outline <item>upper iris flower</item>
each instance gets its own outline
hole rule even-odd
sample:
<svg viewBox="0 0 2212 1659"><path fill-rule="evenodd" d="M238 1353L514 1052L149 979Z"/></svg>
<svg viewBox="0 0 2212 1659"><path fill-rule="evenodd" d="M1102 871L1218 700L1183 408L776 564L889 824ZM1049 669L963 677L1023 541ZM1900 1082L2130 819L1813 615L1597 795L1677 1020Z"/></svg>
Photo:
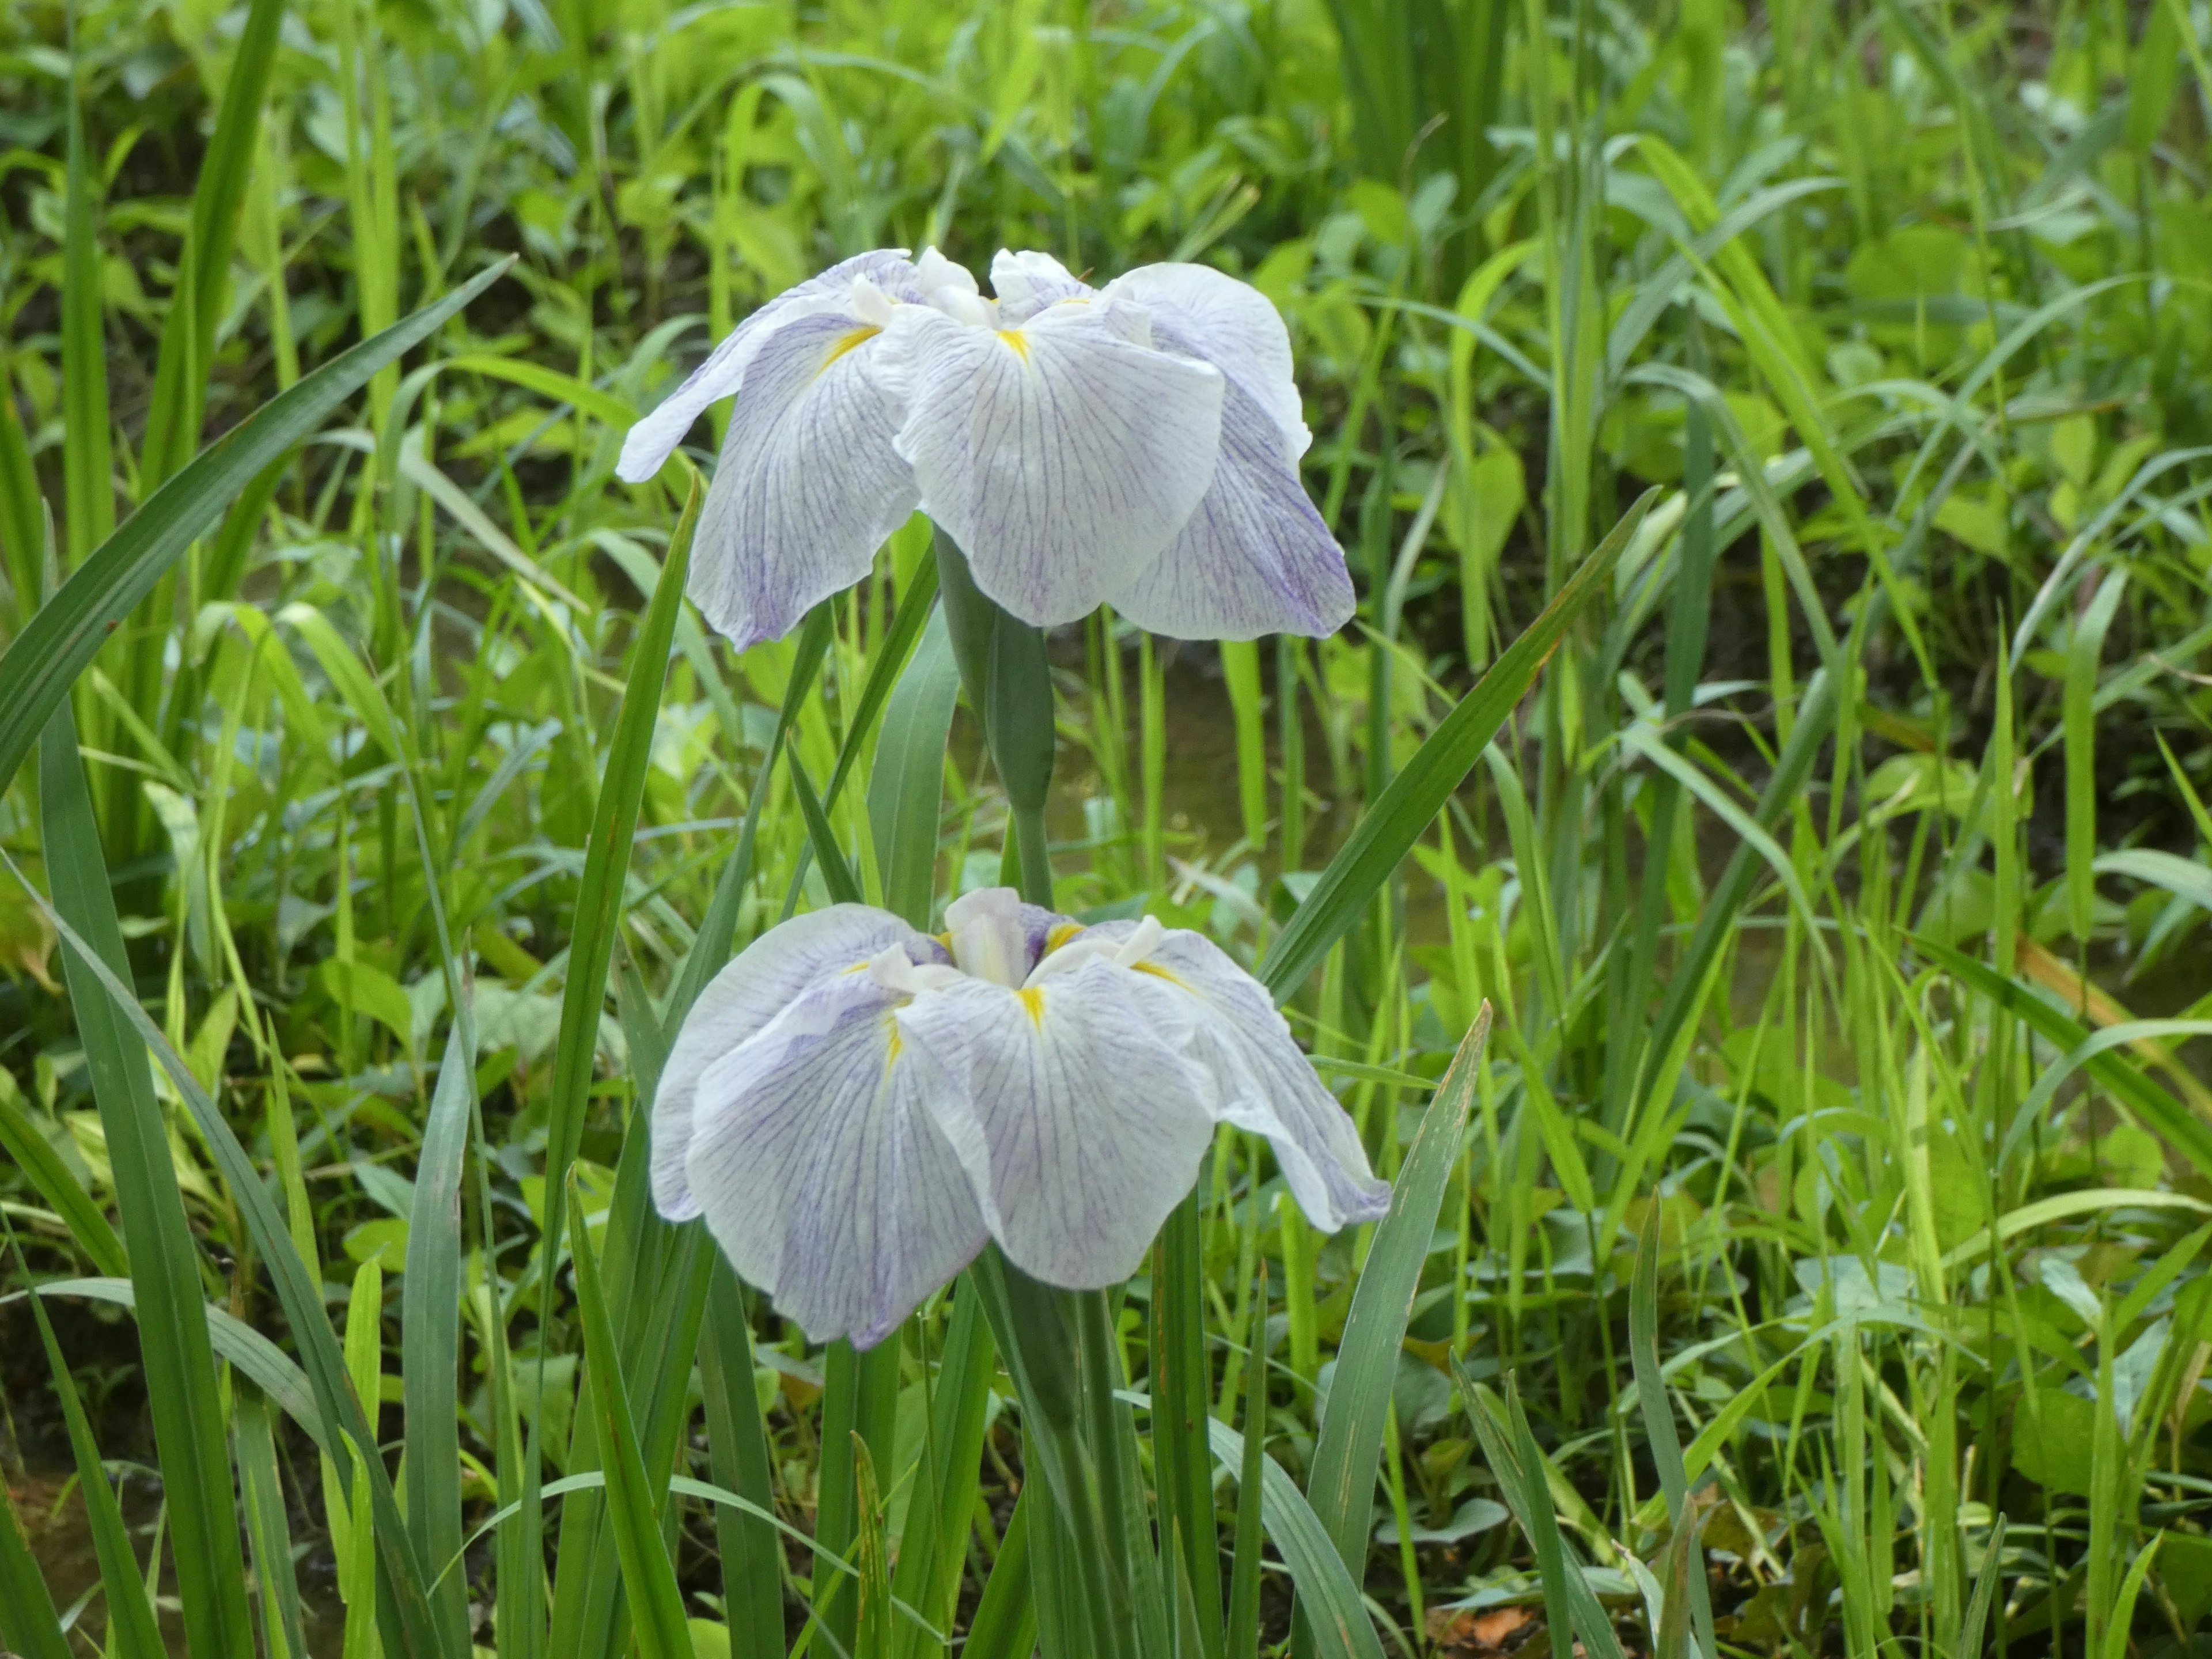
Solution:
<svg viewBox="0 0 2212 1659"><path fill-rule="evenodd" d="M983 593L1024 622L1048 627L1077 620L1104 601L1149 631L1183 638L1251 638L1270 631L1323 635L1344 623L1355 603L1343 555L1300 485L1297 463L1309 445L1285 329L1270 301L1250 287L1212 269L1183 263L1144 266L1094 290L1044 253L1000 252L991 271L997 298L981 297L973 276L931 249L912 262L901 249L861 253L785 292L748 318L674 393L629 431L617 471L631 483L652 477L709 404L738 398L694 544L690 592L708 620L741 648L787 633L814 603L864 577L878 547L918 506L959 544Z"/></svg>
<svg viewBox="0 0 2212 1659"><path fill-rule="evenodd" d="M688 1015L663 1072L651 1118L653 1195L672 1221L702 1215L737 1270L817 1341L847 1334L862 1348L881 1340L994 1237L1024 1272L1063 1288L1100 1288L1128 1278L1193 1179L1218 1121L1266 1135L1299 1206L1322 1230L1379 1217L1389 1203L1348 1116L1316 1078L1263 988L1205 937L1146 920L1084 927L996 888L956 899L934 939L872 907L841 903L771 928L717 976Z"/></svg>

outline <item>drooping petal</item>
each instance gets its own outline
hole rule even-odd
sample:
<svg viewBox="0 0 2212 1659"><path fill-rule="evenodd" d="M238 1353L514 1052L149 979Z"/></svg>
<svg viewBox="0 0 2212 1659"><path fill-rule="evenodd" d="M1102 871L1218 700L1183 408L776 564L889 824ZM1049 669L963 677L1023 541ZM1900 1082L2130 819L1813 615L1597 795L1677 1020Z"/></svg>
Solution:
<svg viewBox="0 0 2212 1659"><path fill-rule="evenodd" d="M972 1182L988 1229L1016 1265L1042 1280L1071 1289L1117 1284L1136 1270L1164 1218L1191 1186L1212 1133L1207 1079L1184 1058L1191 1039L1185 1000L1164 983L1096 959L1021 992L969 979L917 998L897 1015L902 1033L935 1063L947 1086L931 1103Z"/></svg>
<svg viewBox="0 0 2212 1659"><path fill-rule="evenodd" d="M1156 343L1212 362L1245 390L1280 430L1292 461L1302 456L1311 441L1292 374L1292 357L1287 329L1272 301L1250 285L1206 266L1185 263L1166 263L1138 267L1108 284L1103 291L1109 298L1126 298L1145 307L1153 319Z"/></svg>
<svg viewBox="0 0 2212 1659"><path fill-rule="evenodd" d="M1307 495L1279 428L1237 380L1230 380L1223 410L1220 456L1212 483L1195 512L1164 553L1109 600L1116 611L1150 632L1182 639L1251 639L1273 632L1320 636L1333 633L1350 618L1357 603L1344 555Z"/></svg>
<svg viewBox="0 0 2212 1659"><path fill-rule="evenodd" d="M1074 621L1127 586L1161 555L1190 517L1212 481L1219 441L1223 379L1212 367L1152 349L1146 318L1135 307L1098 301L1053 305L1017 329L967 327L927 307L900 307L880 353L886 383L906 404L896 449L912 465L923 509L961 545L981 591L1023 620L1042 627Z"/></svg>
<svg viewBox="0 0 2212 1659"><path fill-rule="evenodd" d="M1002 325L1017 327L1048 307L1069 299L1091 296L1096 291L1066 270L1058 260L1048 254L1030 251L1016 252L1002 249L994 256L991 273L992 285L1000 304Z"/></svg>
<svg viewBox="0 0 2212 1659"><path fill-rule="evenodd" d="M700 1077L687 1176L712 1233L739 1274L763 1291L816 1341L846 1336L864 1348L890 1334L921 1300L971 1260L987 1237L981 1213L961 1164L933 1121L930 1098L944 1086L926 1058L904 1048L893 1015L902 996L866 971L820 981L747 1042L714 1062Z"/></svg>
<svg viewBox="0 0 2212 1659"><path fill-rule="evenodd" d="M888 945L903 945L915 958L943 959L936 946L891 913L858 904L839 904L793 918L763 933L710 981L688 1013L660 1073L650 1120L652 1189L657 1209L672 1222L700 1214L700 1202L690 1187L685 1170L693 1133L695 1093L701 1077L710 1066L756 1036L787 1006L816 984L868 962Z"/></svg>
<svg viewBox="0 0 2212 1659"><path fill-rule="evenodd" d="M913 291L914 270L902 249L884 249L858 254L781 294L747 317L673 392L628 430L617 468L617 476L629 483L641 483L653 477L708 406L739 391L749 368L763 343L780 327L805 317L845 310L844 299L854 277L866 277L900 298Z"/></svg>
<svg viewBox="0 0 2212 1659"><path fill-rule="evenodd" d="M1264 988L1204 935L1184 930L1166 930L1135 964L1135 972L1173 988L1185 1002L1194 1038L1194 1057L1212 1074L1219 1091L1216 1107L1222 1119L1269 1139L1291 1193L1312 1224L1325 1231L1378 1218L1388 1210L1390 1188L1374 1176L1352 1120L1317 1077ZM1127 937L1134 924L1108 923L1085 931L1076 942Z"/></svg>
<svg viewBox="0 0 2212 1659"><path fill-rule="evenodd" d="M740 650L787 632L812 605L865 576L877 550L917 502L913 475L893 446L900 410L870 367L882 331L846 313L829 313L802 318L778 327L754 352L696 533L688 591L705 617Z"/></svg>

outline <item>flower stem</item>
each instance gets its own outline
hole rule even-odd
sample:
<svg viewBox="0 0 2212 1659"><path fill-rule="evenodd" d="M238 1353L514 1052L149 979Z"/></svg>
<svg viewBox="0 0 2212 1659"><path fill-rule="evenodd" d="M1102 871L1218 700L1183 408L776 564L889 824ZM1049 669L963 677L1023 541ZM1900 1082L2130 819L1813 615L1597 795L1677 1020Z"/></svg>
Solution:
<svg viewBox="0 0 2212 1659"><path fill-rule="evenodd" d="M973 1271L1018 1395L1037 1470L1072 1547L1073 1583L1036 1581L1032 1593L1060 1599L1069 1628L1086 1633L1097 1659L1137 1659L1127 1516L1134 1496L1127 1490L1115 1390L1119 1370L1104 1292L1071 1292L1030 1279L992 1247ZM970 705L981 717L994 766L1007 793L1022 897L1050 908L1054 896L1044 815L1054 759L1054 692L1042 632L1009 615L977 587L961 549L940 526L935 534L940 587L953 649Z"/></svg>
<svg viewBox="0 0 2212 1659"><path fill-rule="evenodd" d="M941 526L935 532L939 571L949 632L969 702L983 723L988 746L1008 799L1024 900L1048 908L1053 904L1052 878L1044 816L1053 770L1055 738L1053 688L1042 632L1007 614L975 585L963 553Z"/></svg>

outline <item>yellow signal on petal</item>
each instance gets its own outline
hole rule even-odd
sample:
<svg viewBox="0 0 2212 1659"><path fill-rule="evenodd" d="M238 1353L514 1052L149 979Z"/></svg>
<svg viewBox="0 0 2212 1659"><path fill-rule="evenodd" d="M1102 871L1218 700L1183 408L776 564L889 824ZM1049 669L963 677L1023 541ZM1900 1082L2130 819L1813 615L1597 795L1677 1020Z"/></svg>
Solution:
<svg viewBox="0 0 2212 1659"><path fill-rule="evenodd" d="M1034 1024L1041 1028L1043 1011L1043 995L1042 990L1035 988L1024 988L1016 994Z"/></svg>
<svg viewBox="0 0 2212 1659"><path fill-rule="evenodd" d="M825 372L841 357L883 331L876 325L863 325L855 328L839 337L831 345L817 371L817 375Z"/></svg>
<svg viewBox="0 0 2212 1659"><path fill-rule="evenodd" d="M1004 342L1026 363L1030 359L1030 349L1024 333L1018 330L997 330L999 337Z"/></svg>

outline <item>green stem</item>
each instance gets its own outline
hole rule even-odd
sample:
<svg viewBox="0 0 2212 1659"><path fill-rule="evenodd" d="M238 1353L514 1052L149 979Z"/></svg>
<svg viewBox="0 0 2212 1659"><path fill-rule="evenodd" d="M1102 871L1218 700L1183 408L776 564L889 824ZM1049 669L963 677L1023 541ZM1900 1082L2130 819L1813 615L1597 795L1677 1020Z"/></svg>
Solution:
<svg viewBox="0 0 2212 1659"><path fill-rule="evenodd" d="M1113 1332L1103 1292L1073 1293L1030 1280L994 1248L973 1270L1021 1401L1025 1428L1043 1466L1040 1473L1072 1547L1073 1583L1035 1579L1032 1593L1059 1601L1066 1630L1081 1633L1098 1659L1135 1659L1129 1538L1122 1525L1127 1497L1118 1450ZM1051 906L1053 884L1045 821L1055 743L1053 689L1042 633L1005 612L976 586L963 551L940 527L936 537L940 586L951 643L969 702L981 720L993 762L1008 796L1020 891L1029 902ZM1040 1609L1040 1627L1054 1626Z"/></svg>
<svg viewBox="0 0 2212 1659"><path fill-rule="evenodd" d="M1050 909L1054 904L1053 878L1042 802L1026 807L1018 805L1012 808L1012 823L1018 860L1020 895L1024 901Z"/></svg>

